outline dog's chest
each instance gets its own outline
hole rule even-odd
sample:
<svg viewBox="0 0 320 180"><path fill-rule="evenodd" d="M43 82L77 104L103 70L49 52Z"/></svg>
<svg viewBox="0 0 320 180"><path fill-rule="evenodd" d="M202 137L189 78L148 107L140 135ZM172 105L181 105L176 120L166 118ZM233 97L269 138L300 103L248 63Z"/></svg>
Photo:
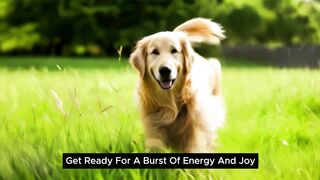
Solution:
<svg viewBox="0 0 320 180"><path fill-rule="evenodd" d="M174 121L169 125L165 127L164 127L168 138L168 142L166 142L177 149L180 149L183 145L186 138L188 138L189 134L193 132L192 127L193 127L191 117L190 117L188 109L186 105L183 105L178 115Z"/></svg>

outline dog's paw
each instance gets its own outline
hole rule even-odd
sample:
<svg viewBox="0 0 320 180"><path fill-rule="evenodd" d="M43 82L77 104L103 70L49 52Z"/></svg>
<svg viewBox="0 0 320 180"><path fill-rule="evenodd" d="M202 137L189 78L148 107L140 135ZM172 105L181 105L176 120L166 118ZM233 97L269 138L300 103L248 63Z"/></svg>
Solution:
<svg viewBox="0 0 320 180"><path fill-rule="evenodd" d="M163 146L152 146L154 147L150 147L146 148L146 152L149 153L169 153L170 151L167 147Z"/></svg>

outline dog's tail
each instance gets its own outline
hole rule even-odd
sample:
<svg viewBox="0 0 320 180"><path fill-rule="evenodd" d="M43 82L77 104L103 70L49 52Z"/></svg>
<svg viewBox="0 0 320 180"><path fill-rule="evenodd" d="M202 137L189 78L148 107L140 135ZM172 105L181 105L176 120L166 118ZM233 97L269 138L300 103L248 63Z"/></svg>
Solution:
<svg viewBox="0 0 320 180"><path fill-rule="evenodd" d="M188 39L192 42L201 43L201 42L215 45L219 45L221 41L221 40L225 38L224 31L221 26L217 23L213 22L209 19L201 18L195 18L185 22L174 29L174 32L185 32L187 35Z"/></svg>

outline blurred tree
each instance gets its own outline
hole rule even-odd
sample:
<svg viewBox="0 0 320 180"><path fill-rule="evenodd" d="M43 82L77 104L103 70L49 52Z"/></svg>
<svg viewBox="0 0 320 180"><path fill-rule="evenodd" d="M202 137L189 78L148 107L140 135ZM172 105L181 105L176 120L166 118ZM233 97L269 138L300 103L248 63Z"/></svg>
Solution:
<svg viewBox="0 0 320 180"><path fill-rule="evenodd" d="M231 38L233 38L242 42L251 40L263 31L263 24L262 19L260 15L255 9L255 8L248 5L238 8L234 8L230 13L226 15L225 20L225 24L226 28L230 30L230 34Z"/></svg>
<svg viewBox="0 0 320 180"><path fill-rule="evenodd" d="M263 6L273 13L274 13L274 17L272 21L268 24L266 32L270 37L269 37L268 41L272 40L277 41L283 42L285 44L290 45L294 43L305 42L314 42L319 43L319 34L320 28L319 23L311 23L315 17L319 17L320 13L315 9L311 8L310 5L314 3L315 7L313 8L319 7L319 3L304 1L300 1L284 0L280 1L274 0L263 0Z"/></svg>
<svg viewBox="0 0 320 180"><path fill-rule="evenodd" d="M19 51L36 53L64 55L115 55L118 47L123 46L123 53L128 54L136 41L149 34L165 30L171 30L176 26L188 19L199 16L211 18L225 26L227 37L227 43L270 43L274 42L286 44L309 42L319 43L320 31L319 18L320 20L320 1L286 0L279 1L275 0L244 1L228 0L177 0L173 1L167 0L80 0L1 0L0 5L1 14L0 29L1 36L0 41L1 52L15 52Z"/></svg>

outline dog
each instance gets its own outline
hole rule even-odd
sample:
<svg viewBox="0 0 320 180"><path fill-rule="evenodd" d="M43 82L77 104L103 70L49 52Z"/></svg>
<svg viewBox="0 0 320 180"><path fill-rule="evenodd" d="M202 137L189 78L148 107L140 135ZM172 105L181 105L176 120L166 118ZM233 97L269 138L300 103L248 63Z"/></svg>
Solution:
<svg viewBox="0 0 320 180"><path fill-rule="evenodd" d="M202 18L195 18L185 22L177 27L172 31L159 32L145 37L138 41L134 50L131 54L129 61L132 66L139 71L140 77L138 88L139 105L146 138L146 146L150 151L155 152L162 151L169 148L177 152L194 153L207 153L213 151L213 142L215 138L216 130L223 125L225 113L221 92L221 67L220 62L216 59L206 59L195 52L191 45L195 43L206 43L215 45L219 45L220 41L225 38L224 31L220 25L208 19Z"/></svg>

